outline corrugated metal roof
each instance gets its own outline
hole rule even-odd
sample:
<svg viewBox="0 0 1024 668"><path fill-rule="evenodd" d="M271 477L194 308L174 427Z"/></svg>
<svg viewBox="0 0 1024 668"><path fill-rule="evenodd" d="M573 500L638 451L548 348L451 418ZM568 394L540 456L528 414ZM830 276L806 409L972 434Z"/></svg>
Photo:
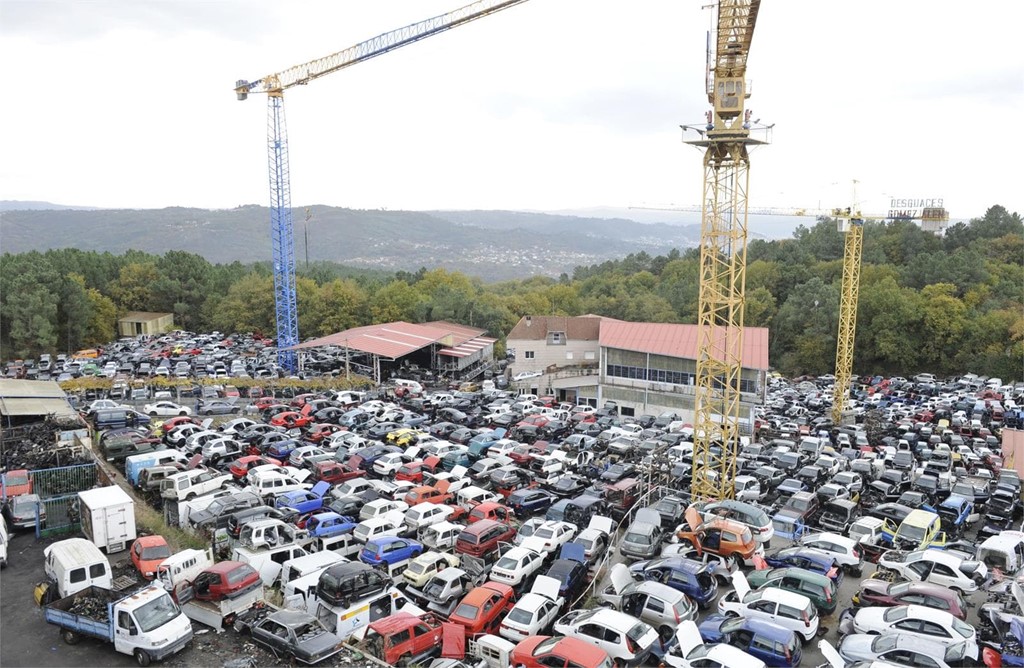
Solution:
<svg viewBox="0 0 1024 668"><path fill-rule="evenodd" d="M0 379L0 415L9 416L47 415L52 414L68 417L77 417L77 413L68 403L66 394L55 381L37 381L10 379Z"/></svg>
<svg viewBox="0 0 1024 668"><path fill-rule="evenodd" d="M466 332L453 332L450 327L439 327L448 323L432 323L436 326L399 321L390 323L360 327L333 334L296 345L292 349L303 349L327 346L339 346L392 359L396 359L432 344L441 343L452 345L465 341ZM482 334L482 330L471 330Z"/></svg>
<svg viewBox="0 0 1024 668"><path fill-rule="evenodd" d="M486 333L486 330L447 321L430 321L432 322L421 323L425 326L443 330L450 332L453 339L451 345L455 346L481 336Z"/></svg>
<svg viewBox="0 0 1024 668"><path fill-rule="evenodd" d="M476 337L472 339L452 348L446 348L439 351L439 354L454 357L466 357L479 351L496 342L496 339L484 337Z"/></svg>
<svg viewBox="0 0 1024 668"><path fill-rule="evenodd" d="M599 341L601 346L633 351L692 359L697 358L699 326L695 325L659 323L641 323L604 319L601 324ZM768 370L768 328L745 327L743 335L742 350L742 364L746 369Z"/></svg>

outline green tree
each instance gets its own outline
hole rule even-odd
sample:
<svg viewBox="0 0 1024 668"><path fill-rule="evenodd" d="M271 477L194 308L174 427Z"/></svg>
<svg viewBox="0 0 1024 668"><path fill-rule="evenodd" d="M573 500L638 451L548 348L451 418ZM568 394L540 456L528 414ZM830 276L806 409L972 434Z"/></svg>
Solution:
<svg viewBox="0 0 1024 668"><path fill-rule="evenodd" d="M55 350L57 342L57 309L58 297L43 283L39 282L38 277L27 273L16 277L11 282L10 288L13 294L7 300L6 310L10 323L10 339L14 354L21 357L33 356L39 352Z"/></svg>
<svg viewBox="0 0 1024 668"><path fill-rule="evenodd" d="M112 341L115 337L117 314L117 308L114 302L95 288L88 288L86 294L89 303L89 316L87 320L83 337L83 344L87 346L97 346Z"/></svg>
<svg viewBox="0 0 1024 668"><path fill-rule="evenodd" d="M160 278L155 262L131 262L122 267L117 280L111 287L111 295L121 311L149 311L154 309L154 286Z"/></svg>

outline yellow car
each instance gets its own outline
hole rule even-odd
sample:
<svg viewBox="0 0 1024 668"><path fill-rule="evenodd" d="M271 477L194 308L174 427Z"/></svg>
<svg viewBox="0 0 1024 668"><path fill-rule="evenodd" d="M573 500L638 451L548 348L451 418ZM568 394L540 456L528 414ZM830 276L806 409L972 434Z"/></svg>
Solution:
<svg viewBox="0 0 1024 668"><path fill-rule="evenodd" d="M401 446L406 446L416 443L426 433L419 430L408 428L402 428L391 432L386 435L385 440L390 443Z"/></svg>
<svg viewBox="0 0 1024 668"><path fill-rule="evenodd" d="M403 579L414 587L421 588L436 574L445 568L459 566L461 560L457 555L433 551L429 551L415 558L402 573Z"/></svg>

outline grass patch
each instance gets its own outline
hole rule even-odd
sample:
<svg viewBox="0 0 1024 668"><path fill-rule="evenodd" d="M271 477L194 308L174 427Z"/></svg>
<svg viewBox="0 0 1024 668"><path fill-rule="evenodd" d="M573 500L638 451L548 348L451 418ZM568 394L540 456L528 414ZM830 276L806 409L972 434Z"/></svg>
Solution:
<svg viewBox="0 0 1024 668"><path fill-rule="evenodd" d="M167 541L173 553L186 549L205 549L210 546L203 537L184 530L178 527L170 527L164 520L163 515L144 502L136 500L135 507L136 523L138 531L163 536Z"/></svg>

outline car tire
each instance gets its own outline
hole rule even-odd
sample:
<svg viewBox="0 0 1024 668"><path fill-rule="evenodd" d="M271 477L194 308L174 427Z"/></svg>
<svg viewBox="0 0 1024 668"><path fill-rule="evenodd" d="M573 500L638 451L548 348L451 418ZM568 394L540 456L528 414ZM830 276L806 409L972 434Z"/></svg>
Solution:
<svg viewBox="0 0 1024 668"><path fill-rule="evenodd" d="M189 414L185 411L180 411L178 415L182 417L184 417L188 415Z"/></svg>
<svg viewBox="0 0 1024 668"><path fill-rule="evenodd" d="M74 645L78 644L81 640L81 636L77 633L69 629L65 629L61 631L61 636L64 642L69 645Z"/></svg>
<svg viewBox="0 0 1024 668"><path fill-rule="evenodd" d="M144 668L150 665L151 661L151 657L145 650L141 649L136 649L134 652L134 656L138 665Z"/></svg>
<svg viewBox="0 0 1024 668"><path fill-rule="evenodd" d="M152 411L148 414L152 417L157 417L157 413L156 411Z"/></svg>

